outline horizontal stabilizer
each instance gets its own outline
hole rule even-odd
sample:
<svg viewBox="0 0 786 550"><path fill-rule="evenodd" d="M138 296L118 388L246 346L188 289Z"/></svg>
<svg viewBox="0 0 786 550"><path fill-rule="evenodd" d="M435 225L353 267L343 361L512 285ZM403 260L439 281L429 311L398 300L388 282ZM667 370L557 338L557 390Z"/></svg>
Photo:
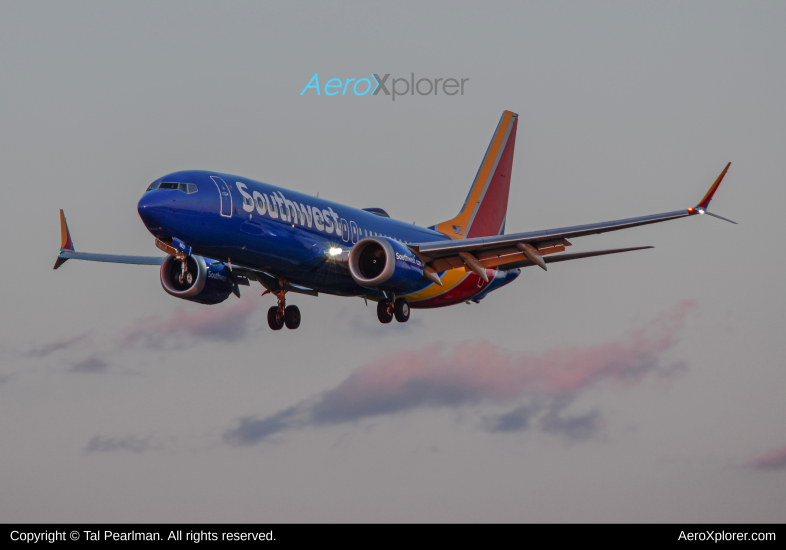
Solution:
<svg viewBox="0 0 786 550"><path fill-rule="evenodd" d="M606 255L619 253L638 250L654 248L653 246L644 246L638 247L590 251L577 253L561 254L546 256L542 258L545 263L552 263L590 257ZM537 265L533 260L527 259L497 266L503 270L532 266Z"/></svg>

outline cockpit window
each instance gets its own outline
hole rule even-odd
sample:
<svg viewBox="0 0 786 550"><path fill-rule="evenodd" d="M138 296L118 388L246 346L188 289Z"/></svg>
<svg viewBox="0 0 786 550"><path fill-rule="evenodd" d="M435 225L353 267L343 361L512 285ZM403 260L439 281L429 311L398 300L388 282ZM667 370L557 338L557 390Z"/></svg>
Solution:
<svg viewBox="0 0 786 550"><path fill-rule="evenodd" d="M184 193L190 194L198 192L197 184L189 183L167 182L155 182L148 187L147 191L158 189L163 190L178 190Z"/></svg>

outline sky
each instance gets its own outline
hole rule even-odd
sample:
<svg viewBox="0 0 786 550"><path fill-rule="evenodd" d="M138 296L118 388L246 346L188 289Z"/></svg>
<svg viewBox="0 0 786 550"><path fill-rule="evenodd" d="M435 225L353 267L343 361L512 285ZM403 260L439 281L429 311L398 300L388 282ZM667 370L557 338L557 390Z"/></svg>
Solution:
<svg viewBox="0 0 786 550"><path fill-rule="evenodd" d="M783 234L786 60L785 5L781 2L129 2L0 2L0 157L4 171L0 224L8 266L0 272L0 518L17 522L780 522L786 521L786 367L784 257L771 247ZM64 208L77 251L140 255L160 255L135 208L148 183L174 170L201 169L240 175L357 207L382 207L395 218L428 226L456 216L503 109L520 114L506 228L511 233L665 212L696 205L728 161L733 163L710 208L740 225L702 216L574 240L571 251L651 245L654 249L524 269L516 281L475 304L413 311L408 324L380 325L373 307L356 298L289 296L304 315L299 330L271 332L264 316L275 300L255 285L213 307L178 300L162 291L157 268L71 261L52 271L60 240L58 210ZM464 95L403 97L299 94L317 72L321 81L380 76L467 79Z"/></svg>

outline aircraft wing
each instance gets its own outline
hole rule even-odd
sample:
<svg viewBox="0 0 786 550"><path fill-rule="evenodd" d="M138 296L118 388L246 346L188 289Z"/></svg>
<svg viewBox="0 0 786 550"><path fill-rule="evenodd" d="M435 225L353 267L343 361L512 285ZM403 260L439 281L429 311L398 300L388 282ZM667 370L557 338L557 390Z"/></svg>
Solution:
<svg viewBox="0 0 786 550"><path fill-rule="evenodd" d="M77 259L103 262L145 265L161 265L166 257L131 256L107 254L89 253L79 252L68 250L61 250L58 256L58 265L54 268L57 269L65 260L72 259Z"/></svg>
<svg viewBox="0 0 786 550"><path fill-rule="evenodd" d="M571 244L568 239L614 231L702 214L706 214L736 223L706 211L710 201L717 190L731 163L729 163L697 206L671 212L604 222L507 235L501 235L422 243L409 246L433 271L440 272L455 268L466 267L485 279L485 268L498 267L503 269L529 265L537 265L546 270L546 263L561 261L557 257L545 259L544 256L564 251ZM562 255L563 260L635 250L646 247L610 250L576 254Z"/></svg>
<svg viewBox="0 0 786 550"><path fill-rule="evenodd" d="M166 257L130 256L79 252L75 251L73 242L66 221L62 208L60 211L61 233L61 247L55 264L53 269L57 269L61 266L69 259L74 259L105 262L144 265L161 265Z"/></svg>

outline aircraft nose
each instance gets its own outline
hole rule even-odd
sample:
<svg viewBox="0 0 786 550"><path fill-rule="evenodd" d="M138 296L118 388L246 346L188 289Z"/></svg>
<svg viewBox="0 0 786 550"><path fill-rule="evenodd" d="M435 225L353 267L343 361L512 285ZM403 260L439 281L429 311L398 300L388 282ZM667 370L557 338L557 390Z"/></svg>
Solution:
<svg viewBox="0 0 786 550"><path fill-rule="evenodd" d="M145 193L140 199L138 203L138 212L145 226L152 232L156 232L161 229L162 223L162 216L166 207L165 197L161 197L162 193L153 190Z"/></svg>

